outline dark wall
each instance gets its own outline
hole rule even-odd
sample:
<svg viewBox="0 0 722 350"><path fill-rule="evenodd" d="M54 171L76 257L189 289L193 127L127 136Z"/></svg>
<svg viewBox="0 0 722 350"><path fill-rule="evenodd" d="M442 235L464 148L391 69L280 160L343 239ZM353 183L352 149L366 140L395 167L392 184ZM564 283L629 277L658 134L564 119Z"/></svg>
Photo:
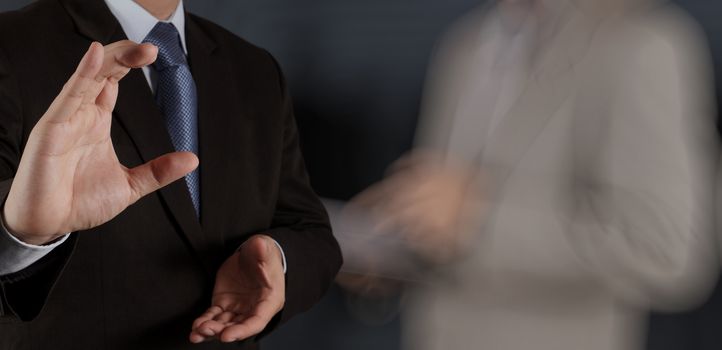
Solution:
<svg viewBox="0 0 722 350"><path fill-rule="evenodd" d="M13 10L32 2L33 1L25 0L3 0L0 4L0 11L2 11Z"/></svg>
<svg viewBox="0 0 722 350"><path fill-rule="evenodd" d="M322 196L347 199L380 178L387 165L408 149L413 135L428 57L435 41L446 26L461 14L482 1L478 0L253 0L233 1L186 0L187 7L198 14L208 17L269 50L277 57L286 72L294 98L306 157L314 186Z"/></svg>

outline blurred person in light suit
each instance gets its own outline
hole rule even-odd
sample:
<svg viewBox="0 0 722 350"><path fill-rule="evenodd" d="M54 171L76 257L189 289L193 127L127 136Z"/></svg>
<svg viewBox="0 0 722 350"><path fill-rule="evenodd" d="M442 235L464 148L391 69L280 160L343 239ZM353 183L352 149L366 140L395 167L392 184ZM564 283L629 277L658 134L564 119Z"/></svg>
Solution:
<svg viewBox="0 0 722 350"><path fill-rule="evenodd" d="M378 232L399 231L427 271L422 282L409 290L404 308L405 342L408 349L641 349L647 309L671 310L685 308L703 301L713 284L717 266L712 231L712 197L714 154L711 88L706 51L695 24L671 5L655 1L551 0L500 1L495 6L471 13L453 27L441 44L431 71L416 153L398 162L388 178L359 195L351 205L375 213Z"/></svg>

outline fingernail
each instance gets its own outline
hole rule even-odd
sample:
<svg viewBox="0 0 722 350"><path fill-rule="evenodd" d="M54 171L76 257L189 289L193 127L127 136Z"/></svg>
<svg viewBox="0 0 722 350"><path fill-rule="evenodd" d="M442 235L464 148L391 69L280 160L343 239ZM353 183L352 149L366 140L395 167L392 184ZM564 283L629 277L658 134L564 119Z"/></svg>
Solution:
<svg viewBox="0 0 722 350"><path fill-rule="evenodd" d="M205 335L209 336L213 336L214 334L214 333L211 329L207 328L203 329L202 328L202 333Z"/></svg>

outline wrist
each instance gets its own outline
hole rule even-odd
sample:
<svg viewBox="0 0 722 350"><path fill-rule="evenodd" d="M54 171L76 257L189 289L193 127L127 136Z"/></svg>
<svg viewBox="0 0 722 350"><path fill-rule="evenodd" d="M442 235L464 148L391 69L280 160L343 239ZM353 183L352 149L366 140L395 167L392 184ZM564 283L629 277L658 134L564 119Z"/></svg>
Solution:
<svg viewBox="0 0 722 350"><path fill-rule="evenodd" d="M264 234L257 234L252 236L237 249L238 252L241 252L243 248L248 242L253 241L259 239L264 242L264 245L270 255L269 261L274 262L272 266L279 266L283 274L285 274L287 269L286 264L286 260L285 255L282 248L278 242L274 239L268 235ZM276 261L279 264L275 264Z"/></svg>
<svg viewBox="0 0 722 350"><path fill-rule="evenodd" d="M18 230L16 225L8 220L5 207L4 204L0 213L0 223L2 227L7 233L23 243L30 245L41 246L48 244L54 241L58 238L64 235L52 236L41 236L23 233L23 230Z"/></svg>
<svg viewBox="0 0 722 350"><path fill-rule="evenodd" d="M275 248L276 252L278 253L279 261L281 262L281 266L283 274L285 275L287 271L287 263L285 254L283 249L279 243L274 239L269 236L268 237L272 243Z"/></svg>

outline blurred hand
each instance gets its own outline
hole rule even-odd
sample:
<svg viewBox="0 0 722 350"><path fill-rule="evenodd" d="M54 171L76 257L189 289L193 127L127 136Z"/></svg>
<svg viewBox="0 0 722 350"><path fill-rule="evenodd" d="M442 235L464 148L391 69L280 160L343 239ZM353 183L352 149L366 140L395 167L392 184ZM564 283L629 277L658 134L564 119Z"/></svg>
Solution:
<svg viewBox="0 0 722 350"><path fill-rule="evenodd" d="M119 163L112 144L110 134L112 114L118 94L118 82L132 69L154 63L158 50L152 45L121 41L104 47L97 43L93 43L60 93L33 129L29 137L3 211L6 227L21 240L31 244L44 244L68 232L92 228L107 222L143 196L179 179L198 165L198 159L191 153L170 153L130 170Z"/></svg>
<svg viewBox="0 0 722 350"><path fill-rule="evenodd" d="M239 341L259 334L285 305L285 279L280 251L272 239L264 235L255 235L244 243L238 251L225 261L218 271L210 308L193 322L190 338L190 342L197 343L213 339L218 339L223 342Z"/></svg>
<svg viewBox="0 0 722 350"><path fill-rule="evenodd" d="M363 297L380 298L398 295L403 289L403 282L378 276L371 274L360 274L341 272L336 277L336 283L345 290L352 292Z"/></svg>
<svg viewBox="0 0 722 350"><path fill-rule="evenodd" d="M464 243L468 237L467 223L471 222L470 217L482 216L481 191L475 169L446 162L439 156L428 153L415 153L400 160L393 165L391 175L383 181L374 185L353 199L351 205L363 207L371 211L377 219L376 232L398 232L405 238L410 246L423 256L435 262L444 262L456 254L460 245Z"/></svg>

